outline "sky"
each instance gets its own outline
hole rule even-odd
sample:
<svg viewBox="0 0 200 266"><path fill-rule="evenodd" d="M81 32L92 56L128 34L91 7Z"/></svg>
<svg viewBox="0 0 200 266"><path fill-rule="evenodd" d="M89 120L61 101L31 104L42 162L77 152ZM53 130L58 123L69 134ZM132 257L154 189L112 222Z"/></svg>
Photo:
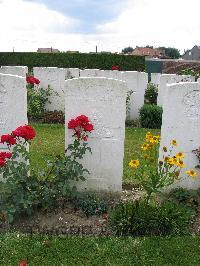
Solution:
<svg viewBox="0 0 200 266"><path fill-rule="evenodd" d="M97 45L99 51L121 52L122 49L129 46L133 47L151 45L155 47L163 46L170 47L176 47L182 52L186 49L190 49L195 45L200 45L200 20L199 16L200 4L200 0L99 0L0 0L0 51L37 51L37 48L51 47L59 49L60 51L77 50L81 52L94 52Z"/></svg>

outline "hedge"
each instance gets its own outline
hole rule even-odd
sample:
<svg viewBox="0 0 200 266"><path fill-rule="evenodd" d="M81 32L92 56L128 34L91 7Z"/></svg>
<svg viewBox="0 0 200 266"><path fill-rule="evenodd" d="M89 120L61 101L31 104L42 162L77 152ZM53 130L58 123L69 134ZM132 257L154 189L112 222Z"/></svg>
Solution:
<svg viewBox="0 0 200 266"><path fill-rule="evenodd" d="M51 54L47 53L25 52L0 52L0 66L28 66L29 68L36 67L56 67L71 68L75 68L86 69L84 68L95 69L110 70L113 65L117 65L120 66L120 70L129 71L145 71L145 58L141 56L124 55L112 54L99 54L93 53L89 54L83 53L72 53L74 54L66 53L53 53Z"/></svg>

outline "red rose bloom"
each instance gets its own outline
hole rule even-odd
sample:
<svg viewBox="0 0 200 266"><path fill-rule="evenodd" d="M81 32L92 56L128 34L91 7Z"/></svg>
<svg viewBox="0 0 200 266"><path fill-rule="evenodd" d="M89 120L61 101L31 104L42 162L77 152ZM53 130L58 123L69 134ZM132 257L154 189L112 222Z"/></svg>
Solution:
<svg viewBox="0 0 200 266"><path fill-rule="evenodd" d="M83 125L84 130L90 132L94 130L92 129L94 129L92 124L85 124L87 125Z"/></svg>
<svg viewBox="0 0 200 266"><path fill-rule="evenodd" d="M33 76L27 76L26 79L27 83L30 84L34 85L35 84L39 84L40 82L41 81Z"/></svg>
<svg viewBox="0 0 200 266"><path fill-rule="evenodd" d="M1 143L5 143L5 141L8 145L12 145L16 144L16 140L13 136L9 134L4 134L6 135L2 135L1 138Z"/></svg>
<svg viewBox="0 0 200 266"><path fill-rule="evenodd" d="M0 158L0 167L1 167L5 166L6 162L6 160L2 158Z"/></svg>
<svg viewBox="0 0 200 266"><path fill-rule="evenodd" d="M71 129L75 129L75 128L77 125L77 123L75 119L71 119L68 123L68 128Z"/></svg>
<svg viewBox="0 0 200 266"><path fill-rule="evenodd" d="M76 120L80 122L82 123L80 124L85 124L89 123L89 121L88 117L84 115L81 115L77 117Z"/></svg>
<svg viewBox="0 0 200 266"><path fill-rule="evenodd" d="M116 65L113 65L111 69L114 70L120 70L120 67Z"/></svg>
<svg viewBox="0 0 200 266"><path fill-rule="evenodd" d="M25 260L19 262L19 266L28 266L28 265L27 261L23 261Z"/></svg>
<svg viewBox="0 0 200 266"><path fill-rule="evenodd" d="M21 126L16 129L12 132L13 136L18 137L24 138L25 140L29 140L33 139L36 135L35 130L29 125L23 125L25 126Z"/></svg>
<svg viewBox="0 0 200 266"><path fill-rule="evenodd" d="M12 153L10 152L0 152L0 159L10 159L12 157Z"/></svg>
<svg viewBox="0 0 200 266"><path fill-rule="evenodd" d="M92 124L90 124L90 122L87 116L83 115L79 115L81 116L77 116L75 119L71 119L68 123L68 128L70 129L74 129L75 133L74 132L74 136L85 141L87 141L88 137L88 134L87 136L86 132L90 132L94 129Z"/></svg>

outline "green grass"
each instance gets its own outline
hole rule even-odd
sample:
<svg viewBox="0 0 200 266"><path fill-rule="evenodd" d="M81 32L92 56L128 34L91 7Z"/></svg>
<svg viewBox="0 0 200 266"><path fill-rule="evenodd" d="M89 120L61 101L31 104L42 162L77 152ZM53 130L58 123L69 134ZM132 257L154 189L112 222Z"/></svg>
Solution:
<svg viewBox="0 0 200 266"><path fill-rule="evenodd" d="M198 237L187 236L181 237L168 237L124 238L113 238L100 237L102 238L87 237L83 238L79 237L51 237L36 235L29 236L15 233L0 235L0 265L5 266L16 266L20 260L27 260L29 266L34 266L39 265L43 266L80 265L153 265L157 266L172 265L180 266L184 265L200 265L200 238ZM45 240L47 244L43 244Z"/></svg>
<svg viewBox="0 0 200 266"><path fill-rule="evenodd" d="M33 141L30 149L31 153L32 164L35 169L42 169L45 165L45 159L49 159L54 157L56 155L64 152L64 125L34 124L32 126L36 129L37 137ZM138 158L140 150L140 146L143 141L145 135L148 130L141 128L126 128L125 148L124 161L124 176L123 181L126 183L130 183L134 182L133 170L128 166L129 160ZM158 130L152 130L152 132L158 132Z"/></svg>

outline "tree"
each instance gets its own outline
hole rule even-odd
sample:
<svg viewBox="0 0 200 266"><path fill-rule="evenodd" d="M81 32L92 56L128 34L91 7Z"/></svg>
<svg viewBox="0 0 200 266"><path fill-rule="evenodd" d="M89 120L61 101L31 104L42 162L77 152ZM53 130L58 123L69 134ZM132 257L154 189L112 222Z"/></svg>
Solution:
<svg viewBox="0 0 200 266"><path fill-rule="evenodd" d="M176 59L180 58L180 52L177 48L167 47L159 47L159 49L163 49L165 51L165 55L170 58Z"/></svg>
<svg viewBox="0 0 200 266"><path fill-rule="evenodd" d="M131 47L127 47L123 49L122 52L123 53L125 54L132 53L134 49Z"/></svg>

